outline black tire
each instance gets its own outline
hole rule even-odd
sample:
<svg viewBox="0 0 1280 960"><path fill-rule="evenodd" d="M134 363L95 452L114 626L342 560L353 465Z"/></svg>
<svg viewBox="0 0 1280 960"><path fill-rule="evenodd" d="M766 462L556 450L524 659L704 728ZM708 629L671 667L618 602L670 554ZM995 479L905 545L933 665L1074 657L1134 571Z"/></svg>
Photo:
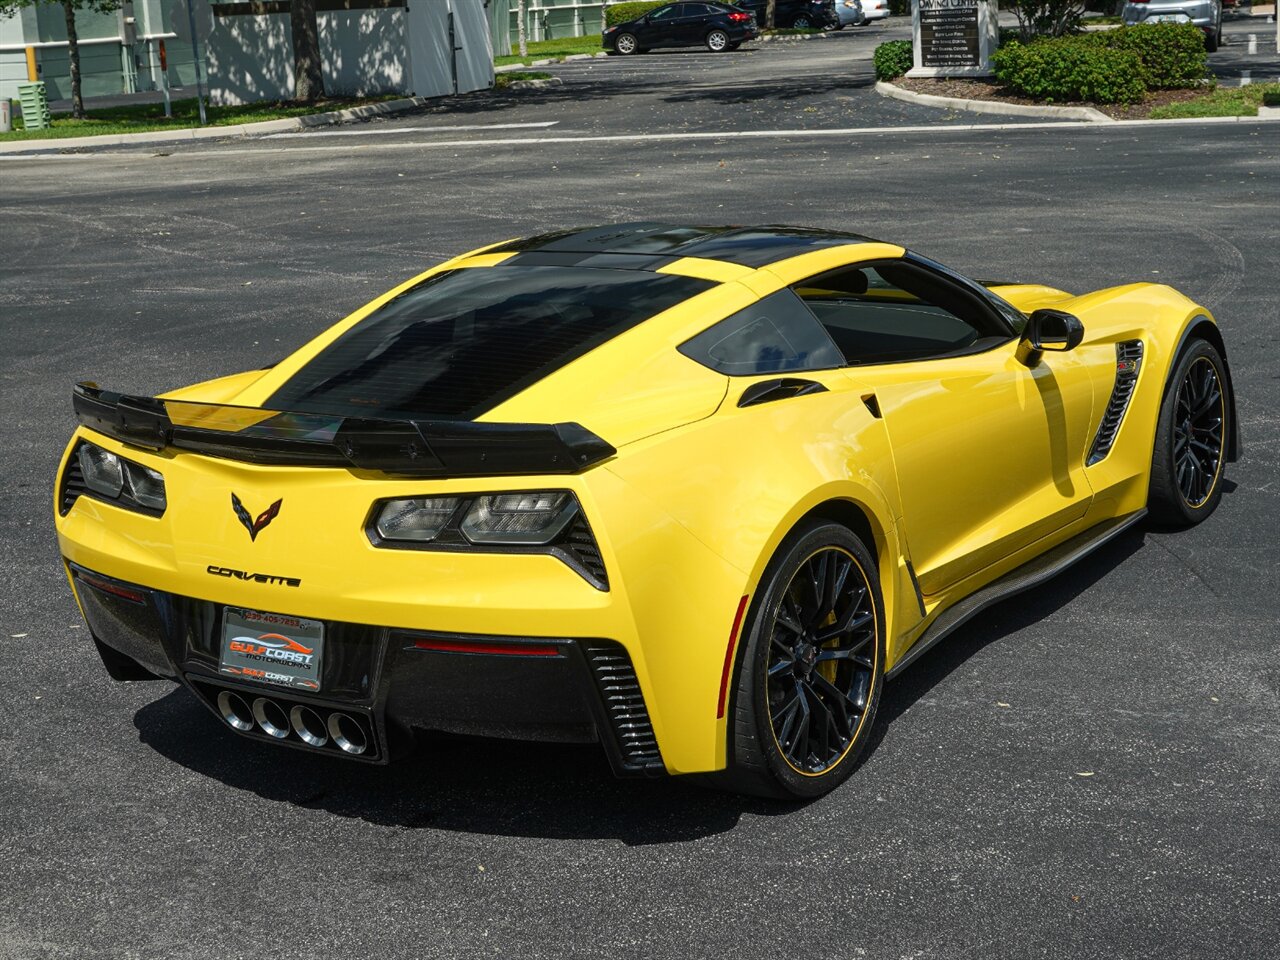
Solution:
<svg viewBox="0 0 1280 960"><path fill-rule="evenodd" d="M818 797L832 791L851 775L871 733L883 683L885 650L884 617L875 561L865 544L847 528L833 522L816 521L800 526L785 539L766 570L743 628L739 665L730 700L728 769L702 778L714 787L759 796L794 799ZM822 596L813 584L823 582Z"/></svg>
<svg viewBox="0 0 1280 960"><path fill-rule="evenodd" d="M724 52L730 48L730 42L727 32L719 28L714 28L707 33L704 39L704 43L709 51L715 53Z"/></svg>
<svg viewBox="0 0 1280 960"><path fill-rule="evenodd" d="M802 29L809 28L813 26L812 22L808 16L803 14L794 18L791 24L791 27L797 29Z"/></svg>
<svg viewBox="0 0 1280 960"><path fill-rule="evenodd" d="M1220 21L1213 34L1205 34L1205 46L1206 52L1211 53L1217 52L1220 46L1221 40L1221 23Z"/></svg>
<svg viewBox="0 0 1280 960"><path fill-rule="evenodd" d="M614 49L617 54L625 56L643 52L639 47L637 39L633 34L624 32L614 38Z"/></svg>
<svg viewBox="0 0 1280 960"><path fill-rule="evenodd" d="M1220 502L1232 413L1230 387L1222 357L1211 343L1198 339L1191 342L1179 358L1166 385L1155 436L1148 503L1149 515L1155 523L1181 527L1197 525L1211 514Z"/></svg>

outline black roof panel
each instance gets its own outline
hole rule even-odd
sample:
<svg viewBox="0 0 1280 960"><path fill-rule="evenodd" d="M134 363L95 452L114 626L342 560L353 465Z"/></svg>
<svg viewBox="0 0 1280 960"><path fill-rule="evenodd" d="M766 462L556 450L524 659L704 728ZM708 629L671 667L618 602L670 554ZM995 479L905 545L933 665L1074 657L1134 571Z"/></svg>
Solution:
<svg viewBox="0 0 1280 960"><path fill-rule="evenodd" d="M720 260L750 267L759 267L815 249L871 241L868 237L854 233L783 226L740 227L734 226L694 226L655 222L636 222L549 233L495 247L487 252L502 252L615 255L650 255L658 266L668 258L688 256ZM633 269L657 269L638 256Z"/></svg>

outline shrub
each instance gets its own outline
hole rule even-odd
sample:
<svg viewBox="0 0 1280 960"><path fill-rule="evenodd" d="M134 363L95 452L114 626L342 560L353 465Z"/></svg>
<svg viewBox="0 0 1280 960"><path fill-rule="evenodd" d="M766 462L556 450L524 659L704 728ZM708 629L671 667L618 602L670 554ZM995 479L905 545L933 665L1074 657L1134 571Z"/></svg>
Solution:
<svg viewBox="0 0 1280 960"><path fill-rule="evenodd" d="M910 40L893 40L881 44L874 50L873 63L877 80L887 81L892 80L904 74L913 67L913 46Z"/></svg>
<svg viewBox="0 0 1280 960"><path fill-rule="evenodd" d="M1128 50L1115 49L1083 38L1055 38L1027 44L1015 42L997 51L992 59L996 76L1001 82L1031 97L1048 102L1082 100L1103 103L1130 103L1140 101L1145 92L1144 71L1138 55Z"/></svg>
<svg viewBox="0 0 1280 960"><path fill-rule="evenodd" d="M659 0L659 2L625 2L611 5L606 8L606 24L610 26L631 21L658 7L665 5L666 0Z"/></svg>
<svg viewBox="0 0 1280 960"><path fill-rule="evenodd" d="M1150 89L1172 89L1198 86L1207 74L1207 57L1203 33L1192 23L1150 23L1092 34L1112 50L1128 51L1137 55L1142 65L1145 85Z"/></svg>

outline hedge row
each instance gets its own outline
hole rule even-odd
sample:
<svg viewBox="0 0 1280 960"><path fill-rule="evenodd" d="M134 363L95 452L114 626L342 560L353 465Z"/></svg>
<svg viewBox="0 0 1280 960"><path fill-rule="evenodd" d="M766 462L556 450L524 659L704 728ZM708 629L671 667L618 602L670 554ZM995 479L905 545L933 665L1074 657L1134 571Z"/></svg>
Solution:
<svg viewBox="0 0 1280 960"><path fill-rule="evenodd" d="M1016 91L1045 102L1084 100L1099 103L1130 103L1140 101L1147 90L1197 87L1207 75L1207 56L1202 32L1190 23L1154 23L1059 38L1036 38L1027 44L1007 37L1002 30L1002 45L993 56L993 66L997 79ZM905 74L913 65L911 41L900 40L883 43L874 50L873 62L877 79L887 81Z"/></svg>
<svg viewBox="0 0 1280 960"><path fill-rule="evenodd" d="M997 79L1018 91L1045 102L1083 100L1101 103L1130 103L1140 101L1147 90L1195 87L1206 77L1207 57L1202 32L1192 24L1157 23L1059 38L1040 38L1029 43L1009 42L995 53L992 61Z"/></svg>
<svg viewBox="0 0 1280 960"><path fill-rule="evenodd" d="M650 11L666 4L670 0L657 0L657 2L627 2L606 6L606 25L611 26L633 20Z"/></svg>
<svg viewBox="0 0 1280 960"><path fill-rule="evenodd" d="M1072 37L1023 44L1014 42L995 52L992 61L997 79L1010 87L1035 99L1050 103L1057 101L1089 101L1097 103L1131 103L1140 101L1146 91L1140 59L1133 52L1112 49Z"/></svg>

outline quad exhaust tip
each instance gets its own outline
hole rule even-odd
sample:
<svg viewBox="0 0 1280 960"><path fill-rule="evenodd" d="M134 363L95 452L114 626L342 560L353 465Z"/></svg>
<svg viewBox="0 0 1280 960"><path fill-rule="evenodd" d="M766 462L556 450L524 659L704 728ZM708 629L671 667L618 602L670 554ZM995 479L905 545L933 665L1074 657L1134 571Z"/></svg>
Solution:
<svg viewBox="0 0 1280 960"><path fill-rule="evenodd" d="M283 740L295 735L312 748L325 748L330 742L345 753L355 756L365 754L370 749L370 738L363 725L349 714L339 711L328 712L327 716L310 706L296 704L289 707L267 697L260 696L250 700L235 690L218 691L215 702L218 713L227 724L239 732L248 733L256 729L274 739Z"/></svg>
<svg viewBox="0 0 1280 960"><path fill-rule="evenodd" d="M339 712L330 713L327 728L336 745L349 754L358 755L362 754L368 749L368 742L363 730L356 721L346 714Z"/></svg>
<svg viewBox="0 0 1280 960"><path fill-rule="evenodd" d="M254 713L243 697L233 691L223 691L218 694L216 701L217 708L220 714L229 725L242 732L247 732L254 727Z"/></svg>
<svg viewBox="0 0 1280 960"><path fill-rule="evenodd" d="M295 705L290 712L289 718L293 731L305 742L314 747L323 747L328 741L327 727L324 721L317 712L307 706Z"/></svg>
<svg viewBox="0 0 1280 960"><path fill-rule="evenodd" d="M254 700L252 709L254 718L259 728L268 735L277 739L284 739L288 737L291 729L289 718L282 707L275 702L264 697L259 697Z"/></svg>

